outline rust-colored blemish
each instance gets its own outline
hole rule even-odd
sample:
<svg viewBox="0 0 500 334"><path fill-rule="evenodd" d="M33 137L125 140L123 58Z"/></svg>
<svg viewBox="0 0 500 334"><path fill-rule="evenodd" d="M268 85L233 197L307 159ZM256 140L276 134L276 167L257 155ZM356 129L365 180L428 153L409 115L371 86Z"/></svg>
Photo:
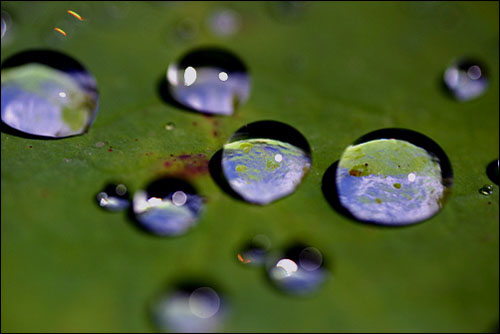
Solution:
<svg viewBox="0 0 500 334"><path fill-rule="evenodd" d="M108 152L112 152L113 150L110 148L108 148Z"/></svg>
<svg viewBox="0 0 500 334"><path fill-rule="evenodd" d="M192 123L193 126L197 126L197 122L195 121L193 122Z"/></svg>
<svg viewBox="0 0 500 334"><path fill-rule="evenodd" d="M350 175L353 176L358 177L362 175L362 171L351 169L349 172Z"/></svg>
<svg viewBox="0 0 500 334"><path fill-rule="evenodd" d="M181 154L176 157L172 157L163 162L163 166L167 169L167 173L173 176L181 177L186 178L191 178L207 174L209 171L208 164L209 166L209 161L205 154Z"/></svg>

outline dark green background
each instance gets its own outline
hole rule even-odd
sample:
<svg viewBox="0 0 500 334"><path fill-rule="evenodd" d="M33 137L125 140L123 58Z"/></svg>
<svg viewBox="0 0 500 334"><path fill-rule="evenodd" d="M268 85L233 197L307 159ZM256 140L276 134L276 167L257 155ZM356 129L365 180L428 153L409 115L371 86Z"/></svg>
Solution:
<svg viewBox="0 0 500 334"><path fill-rule="evenodd" d="M491 331L498 328L499 282L499 208L498 185L490 197L479 195L478 189L489 180L484 170L499 154L499 2L357 3L312 2L296 15L278 16L270 3L257 2L124 3L2 2L2 8L12 16L12 27L2 41L2 59L29 48L49 48L62 51L81 61L97 79L101 103L97 119L87 135L58 140L32 140L1 133L1 235L1 332L34 331L154 331L147 317L147 305L161 289L180 279L195 278L216 284L229 297L232 312L225 324L224 331ZM190 180L209 201L198 226L186 235L173 239L153 237L137 230L122 213L107 213L96 205L94 196L107 181L118 178L135 191L166 171L163 163L171 155L203 153L210 158L239 126L262 119L278 120L294 126L308 139L313 151L313 168L295 194L263 208L235 200L223 192L206 172L198 174ZM451 160L455 176L452 197L441 213L426 222L405 228L380 228L353 222L331 208L321 193L321 179L326 169L339 158L344 148L365 133L385 127L403 127L423 133L439 143ZM208 118L165 104L158 94L158 83L169 63L192 48L207 45L223 46L241 57L250 70L252 81L251 99L233 116ZM261 270L244 267L236 261L236 250L257 232L269 235L276 250L296 239L321 249L331 266L333 275L317 294L303 298L286 297L270 287ZM478 99L460 104L442 92L439 80L448 63L463 55L476 57L487 65L491 78L489 90ZM232 8L241 14L242 28L235 36L221 38L207 28L207 17L219 8ZM187 17L198 27L191 39L180 39L175 27ZM88 19L82 23L66 13L70 8ZM163 129L167 121L176 123L173 132ZM52 30L56 25L68 33L66 38Z"/></svg>

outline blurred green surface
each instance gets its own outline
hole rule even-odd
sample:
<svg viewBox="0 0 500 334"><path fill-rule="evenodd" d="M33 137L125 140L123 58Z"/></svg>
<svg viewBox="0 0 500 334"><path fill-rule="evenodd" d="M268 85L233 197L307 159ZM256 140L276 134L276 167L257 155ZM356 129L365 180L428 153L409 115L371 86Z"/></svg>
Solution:
<svg viewBox="0 0 500 334"><path fill-rule="evenodd" d="M66 53L80 61L97 79L100 92L100 113L87 135L58 140L34 140L1 133L1 332L129 331L134 332L154 331L147 315L147 305L157 293L175 281L193 277L215 283L228 295L232 311L223 331L319 332L346 331L415 331L486 332L498 329L499 295L499 188L490 197L479 195L478 188L489 182L485 166L499 156L499 2L396 2L386 3L308 2L298 14L280 18L269 3L215 2L164 3L160 2L1 2L12 19L12 26L2 41L1 60L29 48L50 48ZM240 125L263 119L279 120L295 127L309 140L313 154L313 169L295 194L268 206L258 207L236 200L224 193L207 173L198 173L190 180L209 201L199 225L185 236L171 239L153 237L139 231L123 214L105 212L96 205L95 195L108 180L122 180L134 192L165 171L164 163L171 155L202 153L211 157ZM344 148L366 133L385 127L402 127L421 132L439 143L451 160L455 176L452 196L442 212L426 222L405 228L379 228L352 222L329 206L321 191L321 179L326 169L339 158ZM252 73L251 99L233 116L209 118L168 105L158 95L158 83L169 63L190 49L205 45L223 46L241 57ZM276 250L296 239L321 249L331 265L333 276L317 294L303 298L288 297L272 289L261 271L238 264L235 251L257 232L269 235ZM490 87L482 97L460 104L442 93L439 80L447 64L465 54L481 59L488 67L491 78ZM240 13L243 25L237 34L224 38L214 35L207 25L207 16L221 8L232 8ZM175 27L186 18L197 27L191 39L180 39ZM70 8L87 19L84 23L65 13ZM66 38L52 30L56 25L68 33ZM163 125L174 121L176 128L167 132Z"/></svg>

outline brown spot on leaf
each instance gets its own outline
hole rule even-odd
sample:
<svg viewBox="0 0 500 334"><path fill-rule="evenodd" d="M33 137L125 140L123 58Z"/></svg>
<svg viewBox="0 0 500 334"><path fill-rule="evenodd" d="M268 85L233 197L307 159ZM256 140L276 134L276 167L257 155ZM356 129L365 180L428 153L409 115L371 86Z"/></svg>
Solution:
<svg viewBox="0 0 500 334"><path fill-rule="evenodd" d="M351 169L349 172L349 173L351 176L360 177L362 175L362 171Z"/></svg>

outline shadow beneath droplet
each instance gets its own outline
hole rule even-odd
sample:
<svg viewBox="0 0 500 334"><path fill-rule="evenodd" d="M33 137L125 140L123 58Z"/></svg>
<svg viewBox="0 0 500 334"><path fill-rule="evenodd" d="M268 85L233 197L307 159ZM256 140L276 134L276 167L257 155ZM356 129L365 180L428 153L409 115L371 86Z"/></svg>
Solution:
<svg viewBox="0 0 500 334"><path fill-rule="evenodd" d="M223 173L222 166L222 154L224 150L220 149L213 155L209 162L209 171L211 176L214 181L219 187L222 190L228 195L238 200L245 202L243 198L237 193L232 189L228 182Z"/></svg>
<svg viewBox="0 0 500 334"><path fill-rule="evenodd" d="M204 113L198 111L188 107L178 102L172 95L169 86L168 82L165 75L162 75L157 82L157 92L162 101L169 105L182 110L194 113L200 114L204 114ZM206 115L212 115L210 114L205 114Z"/></svg>
<svg viewBox="0 0 500 334"><path fill-rule="evenodd" d="M323 175L321 188L324 196L327 201L333 209L347 218L352 221L359 224L366 226L370 228L379 229L384 229L401 228L414 226L431 218L417 222L409 224L401 225L396 225L382 224L378 222L366 220L359 220L348 210L341 204L338 191L336 179L336 175L339 161L335 161L331 166L330 165Z"/></svg>
<svg viewBox="0 0 500 334"><path fill-rule="evenodd" d="M1 120L0 127L0 132L3 133L10 135L27 139L40 140L57 140L78 136L84 134L84 133L71 136L63 137L48 137L30 134L21 131L11 127L2 121Z"/></svg>
<svg viewBox="0 0 500 334"><path fill-rule="evenodd" d="M498 160L494 160L490 163L489 163L486 169L487 174L491 181L498 185L499 185L499 173Z"/></svg>

